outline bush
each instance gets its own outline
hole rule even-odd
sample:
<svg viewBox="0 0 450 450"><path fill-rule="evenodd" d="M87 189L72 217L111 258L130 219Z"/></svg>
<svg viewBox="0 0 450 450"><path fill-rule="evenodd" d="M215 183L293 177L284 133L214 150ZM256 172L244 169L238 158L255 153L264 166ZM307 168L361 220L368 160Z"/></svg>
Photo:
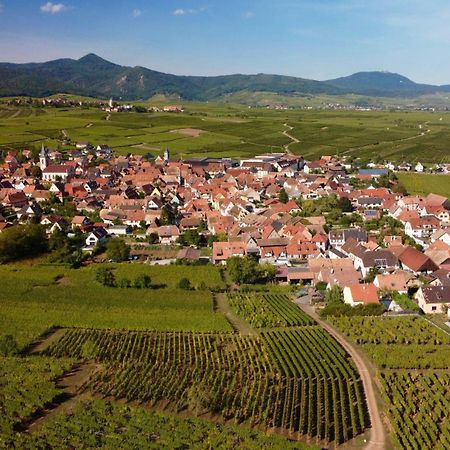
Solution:
<svg viewBox="0 0 450 450"><path fill-rule="evenodd" d="M187 290L191 290L192 288L190 280L186 278L183 278L178 282L177 287L180 289Z"/></svg>
<svg viewBox="0 0 450 450"><path fill-rule="evenodd" d="M121 278L118 283L118 287L123 288L130 288L131 286L131 282L130 280L126 278Z"/></svg>
<svg viewBox="0 0 450 450"><path fill-rule="evenodd" d="M141 274L136 277L133 283L133 287L136 288L140 289L149 288L151 287L151 279L149 275L145 274Z"/></svg>
<svg viewBox="0 0 450 450"><path fill-rule="evenodd" d="M103 286L110 287L114 287L116 286L116 282L114 274L112 270L108 268L104 267L99 269L96 272L96 281L103 285Z"/></svg>
<svg viewBox="0 0 450 450"><path fill-rule="evenodd" d="M109 240L106 246L106 252L109 259L120 262L128 260L130 253L130 247L122 239L118 238L114 238Z"/></svg>
<svg viewBox="0 0 450 450"><path fill-rule="evenodd" d="M0 339L0 355L3 356L13 356L18 354L19 352L19 348L17 343L15 339L12 335L6 335L1 338Z"/></svg>

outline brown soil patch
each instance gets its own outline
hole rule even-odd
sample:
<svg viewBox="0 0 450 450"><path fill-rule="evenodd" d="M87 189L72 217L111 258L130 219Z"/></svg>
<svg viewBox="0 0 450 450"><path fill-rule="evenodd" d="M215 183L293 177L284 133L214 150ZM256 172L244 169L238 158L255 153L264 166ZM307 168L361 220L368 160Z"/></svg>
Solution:
<svg viewBox="0 0 450 450"><path fill-rule="evenodd" d="M192 137L198 137L202 134L207 133L203 130L191 128L184 128L182 129L171 130L172 133L177 133L186 135Z"/></svg>

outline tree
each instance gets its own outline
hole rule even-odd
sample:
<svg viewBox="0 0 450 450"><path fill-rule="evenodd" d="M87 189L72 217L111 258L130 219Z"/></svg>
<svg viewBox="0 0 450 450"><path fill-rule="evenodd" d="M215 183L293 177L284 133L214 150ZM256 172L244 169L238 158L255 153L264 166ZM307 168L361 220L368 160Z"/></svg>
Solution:
<svg viewBox="0 0 450 450"><path fill-rule="evenodd" d="M330 289L326 291L325 298L325 302L328 304L336 304L343 303L343 292L342 290L338 285L334 286Z"/></svg>
<svg viewBox="0 0 450 450"><path fill-rule="evenodd" d="M29 224L27 225L20 225L14 226L3 231L0 235L0 263L2 263L40 255L48 250L48 244L46 232L43 226L35 224Z"/></svg>
<svg viewBox="0 0 450 450"><path fill-rule="evenodd" d="M187 290L191 290L191 284L190 280L186 278L183 278L178 282L177 287L180 289Z"/></svg>
<svg viewBox="0 0 450 450"><path fill-rule="evenodd" d="M269 282L272 281L275 276L276 268L268 264L259 265L257 261L251 257L247 256L245 257L232 257L227 260L227 268L229 275L233 282L241 284L249 284Z"/></svg>
<svg viewBox="0 0 450 450"><path fill-rule="evenodd" d="M151 232L153 233L150 233L147 239L150 244L155 244L159 242L159 237L157 233L155 232Z"/></svg>
<svg viewBox="0 0 450 450"><path fill-rule="evenodd" d="M289 201L289 197L287 193L284 188L281 188L278 198L281 203L285 204Z"/></svg>
<svg viewBox="0 0 450 450"><path fill-rule="evenodd" d="M103 286L110 287L115 287L116 285L115 275L111 269L104 267L102 267L96 271L96 281L103 285Z"/></svg>
<svg viewBox="0 0 450 450"><path fill-rule="evenodd" d="M42 176L42 172L39 166L35 165L33 165L30 171L31 175L35 178L40 178Z"/></svg>
<svg viewBox="0 0 450 450"><path fill-rule="evenodd" d="M353 206L351 202L348 198L344 197L342 197L338 200L337 205L337 207L343 211L341 212L353 212L354 210Z"/></svg>
<svg viewBox="0 0 450 450"><path fill-rule="evenodd" d="M159 223L161 226L174 224L175 219L175 215L172 210L171 208L166 205L166 206L163 207L161 211L161 215L159 219Z"/></svg>
<svg viewBox="0 0 450 450"><path fill-rule="evenodd" d="M149 275L145 274L139 274L135 279L133 283L133 287L139 289L150 288L151 286L151 279Z"/></svg>
<svg viewBox="0 0 450 450"><path fill-rule="evenodd" d="M119 262L128 260L130 253L130 246L125 243L122 239L118 238L113 238L108 241L106 247L106 253L108 258L114 261L118 261Z"/></svg>
<svg viewBox="0 0 450 450"><path fill-rule="evenodd" d="M12 335L6 335L0 338L0 355L5 357L17 355L19 352L19 348L17 343L15 339Z"/></svg>

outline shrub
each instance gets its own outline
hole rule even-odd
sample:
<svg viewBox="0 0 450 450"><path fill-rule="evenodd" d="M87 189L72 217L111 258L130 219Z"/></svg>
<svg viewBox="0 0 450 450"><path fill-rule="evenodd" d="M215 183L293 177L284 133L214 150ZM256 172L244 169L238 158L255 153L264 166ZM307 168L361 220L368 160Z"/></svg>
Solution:
<svg viewBox="0 0 450 450"><path fill-rule="evenodd" d="M184 290L191 290L191 284L190 280L186 278L183 278L178 282L177 287Z"/></svg>
<svg viewBox="0 0 450 450"><path fill-rule="evenodd" d="M145 274L141 274L136 277L133 283L133 287L136 288L140 289L149 288L151 287L151 279L149 275Z"/></svg>
<svg viewBox="0 0 450 450"><path fill-rule="evenodd" d="M112 270L108 268L104 267L102 267L96 271L96 281L103 285L103 286L110 287L114 287L116 286L116 282L114 274Z"/></svg>
<svg viewBox="0 0 450 450"><path fill-rule="evenodd" d="M0 339L0 355L3 356L13 356L17 354L18 354L19 350L18 345L15 339L12 335L6 335L1 338Z"/></svg>

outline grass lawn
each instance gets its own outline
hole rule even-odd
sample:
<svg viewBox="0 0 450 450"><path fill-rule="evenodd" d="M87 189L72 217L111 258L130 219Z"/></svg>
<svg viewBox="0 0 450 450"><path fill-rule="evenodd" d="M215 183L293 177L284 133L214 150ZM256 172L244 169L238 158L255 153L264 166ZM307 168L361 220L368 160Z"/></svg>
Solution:
<svg viewBox="0 0 450 450"><path fill-rule="evenodd" d="M121 264L113 266L117 279L124 277L132 279L140 273L144 272L150 275L157 289L124 289L103 287L95 281L95 272L98 266L92 266L76 270L58 266L30 266L20 265L0 266L0 274L2 294L0 301L0 334L11 334L15 336L20 346L25 345L52 326L71 326L136 330L181 331L232 331L222 313L213 311L212 296L209 290L184 291L176 288L177 282L184 277L189 278L194 286L203 282L207 287L219 286L223 285L219 271L213 267L184 267L180 266L160 267L151 267L135 264Z"/></svg>
<svg viewBox="0 0 450 450"><path fill-rule="evenodd" d="M427 195L431 193L442 195L450 199L450 175L437 175L429 174L407 173L398 173L397 175L399 179L405 186L407 190L410 194Z"/></svg>

